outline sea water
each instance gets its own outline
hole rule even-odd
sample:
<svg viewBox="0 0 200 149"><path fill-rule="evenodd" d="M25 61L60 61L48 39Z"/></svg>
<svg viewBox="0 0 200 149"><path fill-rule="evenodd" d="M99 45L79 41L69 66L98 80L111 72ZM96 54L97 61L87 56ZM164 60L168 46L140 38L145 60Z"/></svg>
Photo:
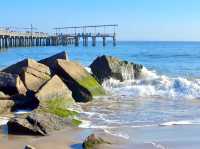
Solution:
<svg viewBox="0 0 200 149"><path fill-rule="evenodd" d="M13 48L1 51L0 54L0 68L3 68L11 64L28 57L38 60L47 57L64 50L68 53L71 60L79 62L89 71L88 67L97 56L104 55L110 55L132 62L144 65L140 79L136 80L132 79L128 79L123 82L121 82L112 78L103 82L103 86L106 91L110 93L109 96L98 97L92 102L84 104L79 104L74 107L80 111L80 118L85 122L79 127L90 128L94 128L102 129L107 133L121 137L133 141L153 142L158 140L165 141L169 141L170 138L182 141L191 139L200 138L196 130L190 128L200 128L200 42L130 42L126 41L118 43L114 48L110 42L105 48L100 41L96 47L89 46L87 47L76 47L72 46L64 47L63 46L57 47L20 48ZM182 125L190 127L189 131L184 127L182 129ZM185 135L181 135L184 131Z"/></svg>

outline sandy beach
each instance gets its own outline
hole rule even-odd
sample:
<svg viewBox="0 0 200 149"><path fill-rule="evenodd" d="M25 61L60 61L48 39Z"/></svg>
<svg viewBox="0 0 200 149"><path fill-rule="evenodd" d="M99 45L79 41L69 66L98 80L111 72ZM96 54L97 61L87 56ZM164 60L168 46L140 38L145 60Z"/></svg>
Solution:
<svg viewBox="0 0 200 149"><path fill-rule="evenodd" d="M162 128L164 127L151 128L147 128L135 129L135 133L137 134L137 131L141 133L140 136L143 135L143 139L139 138L134 141L127 140L120 137L113 136L106 133L101 130L93 129L71 128L66 128L65 130L59 131L44 137L24 136L8 135L0 133L0 149L23 149L26 144L30 145L38 149L82 149L82 143L86 137L92 133L94 133L99 136L110 142L112 144L102 144L97 146L96 149L198 149L200 144L198 139L192 139L189 134L196 134L192 132L199 130L197 126L186 126L180 127L172 126L174 127L170 127ZM145 141L145 133L141 131L145 131L153 138L158 136L157 134L160 134L160 140L154 141ZM181 130L185 129L185 133L180 134L180 130ZM167 139L163 139L164 136ZM188 136L190 139L187 140ZM152 132L157 131L156 133ZM185 138L185 142L184 139L182 139Z"/></svg>
<svg viewBox="0 0 200 149"><path fill-rule="evenodd" d="M8 135L2 132L2 128L1 130L0 137L0 148L3 149L22 149L26 146L24 145L29 145L33 146L37 149L65 149L82 149L82 143L86 137L92 133L94 133L98 136L103 138L108 141L111 142L111 145L102 145L97 148L101 149L99 148L105 148L112 149L117 148L121 149L126 147L127 149L129 145L127 141L127 140L109 135L100 130L85 129L77 128L73 128L69 127L64 130L53 133L48 136L42 137L28 136L24 136Z"/></svg>

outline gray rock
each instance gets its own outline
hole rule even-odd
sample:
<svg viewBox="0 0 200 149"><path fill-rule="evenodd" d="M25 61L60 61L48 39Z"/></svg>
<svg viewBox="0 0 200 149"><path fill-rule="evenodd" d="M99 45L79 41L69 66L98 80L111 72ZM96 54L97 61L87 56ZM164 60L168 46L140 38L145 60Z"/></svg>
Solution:
<svg viewBox="0 0 200 149"><path fill-rule="evenodd" d="M12 108L14 105L15 104L14 101L7 99L3 99L5 100L0 99L0 114L4 113L11 112Z"/></svg>
<svg viewBox="0 0 200 149"><path fill-rule="evenodd" d="M23 69L20 75L21 79L24 83L24 84L28 90L35 92L37 92L41 87L43 85L51 78L50 73L46 73L43 70L43 72L36 68L28 67L27 67ZM48 70L47 70L47 72L50 71ZM48 69L50 68L46 68Z"/></svg>
<svg viewBox="0 0 200 149"><path fill-rule="evenodd" d="M27 59L23 60L6 68L1 71L14 74L18 74L19 75L22 71L24 68L28 67L34 69L38 71L46 74L48 75L52 74L50 72L50 70L46 65L39 63L36 61L32 59Z"/></svg>
<svg viewBox="0 0 200 149"><path fill-rule="evenodd" d="M82 146L84 149L93 149L97 148L98 145L103 144L112 144L110 142L106 141L99 137L96 137L95 134L92 134L86 138L83 143Z"/></svg>
<svg viewBox="0 0 200 149"><path fill-rule="evenodd" d="M11 95L18 94L26 94L27 90L24 85L19 76L17 75L12 74L3 72L0 72L0 90L7 94Z"/></svg>
<svg viewBox="0 0 200 149"><path fill-rule="evenodd" d="M35 95L38 100L42 102L42 101L49 100L53 100L60 99L73 101L72 94L72 93L61 79L56 75L55 75L43 86L42 87L36 94L37 95Z"/></svg>
<svg viewBox="0 0 200 149"><path fill-rule="evenodd" d="M143 66L139 64L129 63L127 61L123 61L114 57L110 56L108 56L102 55L104 56L97 57L90 66L91 69L93 74L99 81L101 83L106 79L113 78L121 81L138 78L143 67Z"/></svg>
<svg viewBox="0 0 200 149"><path fill-rule="evenodd" d="M68 61L69 59L67 53L64 51L61 52L56 54L50 57L49 57L41 60L38 62L46 65L50 67L52 66L57 59L63 59Z"/></svg>
<svg viewBox="0 0 200 149"><path fill-rule="evenodd" d="M101 95L105 94L105 93L102 87L91 74L90 74L79 64L78 63L64 60L59 59L54 63L53 67L56 74L65 82L68 87L72 92L72 95L76 101L81 102L86 102L92 100L93 95L94 96Z"/></svg>
<svg viewBox="0 0 200 149"><path fill-rule="evenodd" d="M38 109L28 114L20 115L22 116L10 119L8 123L7 124L8 128L8 132L9 134L28 135L39 135L43 136L47 135L52 132L58 130L60 130L66 127L66 125L65 120L60 117L57 116L47 112L41 111Z"/></svg>

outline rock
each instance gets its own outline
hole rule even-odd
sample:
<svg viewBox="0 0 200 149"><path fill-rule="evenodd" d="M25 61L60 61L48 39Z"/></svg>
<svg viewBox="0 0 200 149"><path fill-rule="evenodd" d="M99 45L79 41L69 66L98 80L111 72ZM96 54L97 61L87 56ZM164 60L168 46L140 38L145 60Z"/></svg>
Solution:
<svg viewBox="0 0 200 149"><path fill-rule="evenodd" d="M14 105L14 103L11 99L9 95L5 95L4 93L0 91L0 114L3 113L12 111L11 110L11 109Z"/></svg>
<svg viewBox="0 0 200 149"><path fill-rule="evenodd" d="M1 98L0 101L0 114L8 112L11 112L12 108L14 105L15 104L14 101L6 99L2 100Z"/></svg>
<svg viewBox="0 0 200 149"><path fill-rule="evenodd" d="M28 90L35 92L37 92L41 87L43 85L51 78L50 73L47 73L43 72L36 68L27 67L23 69L20 75L21 78L25 85ZM49 67L48 69L47 67L48 71L46 72L49 72Z"/></svg>
<svg viewBox="0 0 200 149"><path fill-rule="evenodd" d="M38 110L36 110L32 112L27 114L22 115L19 117L14 118L10 119L8 123L7 124L8 128L8 132L9 134L28 135L39 135L44 136L54 131L63 129L66 125L65 120L60 117L50 113Z"/></svg>
<svg viewBox="0 0 200 149"><path fill-rule="evenodd" d="M0 91L0 100L7 100L5 99L9 100L10 98L10 96L5 94L4 93Z"/></svg>
<svg viewBox="0 0 200 149"><path fill-rule="evenodd" d="M69 59L66 52L64 51L59 53L58 53L52 56L45 59L40 60L39 63L41 63L47 65L47 66L51 67L57 59L63 59L68 61Z"/></svg>
<svg viewBox="0 0 200 149"><path fill-rule="evenodd" d="M92 134L86 138L82 145L83 148L86 149L94 149L97 145L104 144L111 144L109 142L105 141L101 138L100 137L98 138L94 135L96 134Z"/></svg>
<svg viewBox="0 0 200 149"><path fill-rule="evenodd" d="M39 102L31 93L30 95L28 94L26 95L15 95L11 96L11 100L13 100L15 104L14 105L12 108L12 111L15 111L19 109L28 110L32 110L38 107L39 103Z"/></svg>
<svg viewBox="0 0 200 149"><path fill-rule="evenodd" d="M0 90L7 94L11 95L18 94L26 94L27 90L24 85L19 76L17 75L12 74L3 72L0 72Z"/></svg>
<svg viewBox="0 0 200 149"><path fill-rule="evenodd" d="M60 99L65 100L69 100L69 102L72 102L73 101L72 94L71 92L62 80L56 75L55 75L43 86L42 87L36 94L37 95L35 95L37 99L41 102L44 101L42 102L49 100L55 100Z"/></svg>
<svg viewBox="0 0 200 149"><path fill-rule="evenodd" d="M24 149L36 149L36 148L30 145L26 145Z"/></svg>
<svg viewBox="0 0 200 149"><path fill-rule="evenodd" d="M46 66L46 65L39 63L36 61L32 59L27 59L23 60L6 68L1 71L14 74L18 74L19 75L22 71L24 68L28 67L42 73L49 75L51 74L50 71L49 67Z"/></svg>
<svg viewBox="0 0 200 149"><path fill-rule="evenodd" d="M86 102L92 100L92 96L96 96L105 94L104 90L100 84L96 81L94 77L92 77L80 64L73 62L59 59L57 60L56 60L52 68L53 68L55 72L66 84L72 92L72 95L75 100L79 102Z"/></svg>
<svg viewBox="0 0 200 149"><path fill-rule="evenodd" d="M138 78L143 67L142 65L131 63L126 62L128 61L123 61L114 57L110 56L108 56L102 55L104 56L97 57L90 66L91 69L93 74L99 81L101 83L106 79L113 78L121 81Z"/></svg>

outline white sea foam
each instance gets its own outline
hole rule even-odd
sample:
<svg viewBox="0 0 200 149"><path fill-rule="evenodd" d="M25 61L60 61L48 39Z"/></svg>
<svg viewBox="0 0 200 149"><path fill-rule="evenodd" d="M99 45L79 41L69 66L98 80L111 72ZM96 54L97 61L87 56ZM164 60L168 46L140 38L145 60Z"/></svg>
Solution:
<svg viewBox="0 0 200 149"><path fill-rule="evenodd" d="M128 140L130 138L128 134L118 132L116 133L110 131L106 129L104 129L104 132L111 135L123 138Z"/></svg>
<svg viewBox="0 0 200 149"><path fill-rule="evenodd" d="M86 71L92 74L91 68L89 67L85 67Z"/></svg>
<svg viewBox="0 0 200 149"><path fill-rule="evenodd" d="M14 114L23 114L30 113L32 111L30 110L17 110L19 111L15 111Z"/></svg>
<svg viewBox="0 0 200 149"><path fill-rule="evenodd" d="M163 75L159 75L154 71L149 71L148 69L144 68L143 69L140 78L136 80L132 79L121 82L112 78L107 80L103 82L103 85L105 89L110 91L115 94L119 95L128 96L139 97L158 96L166 98L176 99L183 98L193 99L194 98L200 98L200 79L188 80L190 79L183 78L181 77L171 78L167 76Z"/></svg>
<svg viewBox="0 0 200 149"><path fill-rule="evenodd" d="M150 142L150 144L151 144L158 149L166 149L168 148L163 145L159 143L154 142Z"/></svg>
<svg viewBox="0 0 200 149"><path fill-rule="evenodd" d="M167 126L180 125L199 125L200 124L200 120L183 120L179 121L174 121L166 122L159 125L161 126Z"/></svg>
<svg viewBox="0 0 200 149"><path fill-rule="evenodd" d="M82 122L79 126L79 128L90 128L91 124L91 122L90 121L82 120L80 121Z"/></svg>

